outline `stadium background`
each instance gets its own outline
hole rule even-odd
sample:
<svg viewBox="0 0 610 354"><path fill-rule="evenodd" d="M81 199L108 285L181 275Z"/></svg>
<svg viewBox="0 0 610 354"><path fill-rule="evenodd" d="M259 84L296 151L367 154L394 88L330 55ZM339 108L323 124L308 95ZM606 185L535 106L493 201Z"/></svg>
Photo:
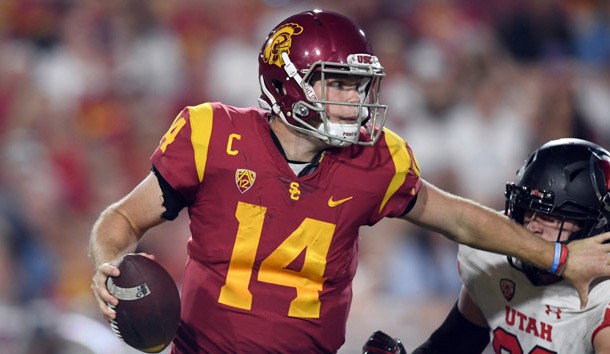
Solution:
<svg viewBox="0 0 610 354"><path fill-rule="evenodd" d="M236 105L257 105L257 53L268 31L288 14L317 7L346 13L364 28L388 74L383 83L382 98L390 106L388 125L412 145L425 178L450 191L502 210L504 184L511 179L528 152L547 140L568 136L585 138L610 148L610 1L598 0L498 0L486 2L471 0L372 1L208 0L0 0L0 322L0 353L132 353L112 336L96 309L89 287L92 268L87 255L88 232L101 209L131 189L150 169L148 158L177 112L185 105L217 100ZM439 323L456 298L459 284L455 266L455 244L402 222L385 221L372 229L362 229L361 264L355 283L355 297L343 353L356 353L370 332L380 328L403 339L408 349L416 345ZM183 214L177 221L165 224L147 236L140 249L154 254L180 283L188 225Z"/></svg>

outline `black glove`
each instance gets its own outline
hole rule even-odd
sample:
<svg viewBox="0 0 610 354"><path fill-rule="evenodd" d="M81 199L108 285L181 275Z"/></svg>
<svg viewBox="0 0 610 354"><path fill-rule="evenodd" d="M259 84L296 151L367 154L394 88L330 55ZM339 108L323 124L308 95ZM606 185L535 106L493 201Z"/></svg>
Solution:
<svg viewBox="0 0 610 354"><path fill-rule="evenodd" d="M403 345L399 339L390 337L390 336L382 331L378 330L371 335L363 347L362 354L407 354L407 353Z"/></svg>

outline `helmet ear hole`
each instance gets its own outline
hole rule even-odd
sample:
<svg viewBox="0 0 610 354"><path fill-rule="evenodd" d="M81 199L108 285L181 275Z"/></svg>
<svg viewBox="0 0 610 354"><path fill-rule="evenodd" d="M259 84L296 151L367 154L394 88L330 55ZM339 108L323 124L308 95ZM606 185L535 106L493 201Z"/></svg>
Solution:
<svg viewBox="0 0 610 354"><path fill-rule="evenodd" d="M602 194L606 195L610 194L610 162L607 158L603 158L598 160L597 159L597 164L602 173L602 183L605 187L605 193L602 192Z"/></svg>
<svg viewBox="0 0 610 354"><path fill-rule="evenodd" d="M283 83L278 80L274 80L273 79L272 84L276 91L277 92L281 95L284 96L286 93Z"/></svg>
<svg viewBox="0 0 610 354"><path fill-rule="evenodd" d="M609 191L610 189L610 160L606 159L603 159L599 161L599 164L604 174L605 178L606 186Z"/></svg>

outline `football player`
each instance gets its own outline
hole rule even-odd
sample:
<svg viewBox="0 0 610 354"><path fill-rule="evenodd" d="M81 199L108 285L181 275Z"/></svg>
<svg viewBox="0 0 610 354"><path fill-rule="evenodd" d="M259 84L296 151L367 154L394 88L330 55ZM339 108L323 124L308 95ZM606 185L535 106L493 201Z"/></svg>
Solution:
<svg viewBox="0 0 610 354"><path fill-rule="evenodd" d="M279 23L266 38L259 55L260 108L237 108L216 102L190 106L180 112L152 155L152 172L128 195L104 210L94 225L90 241L90 253L96 270L91 284L102 314L110 320L116 315L106 306L119 304L104 286L107 277L119 275L114 263L126 252L133 252L146 230L174 217L185 207L188 211L191 232L182 288L182 318L171 353L334 353L343 345L357 263L359 227L373 225L385 217L399 217L435 230L455 241L518 257L546 269L551 268L556 250L553 243L541 240L522 227L473 202L445 193L422 179L414 154L402 138L384 127L387 107L379 100L379 88L385 72L363 31L344 15L315 9L294 15ZM570 247L570 257L562 249L561 268L586 302L589 282L599 275L610 275L610 245L603 245L610 233Z"/></svg>
<svg viewBox="0 0 610 354"><path fill-rule="evenodd" d="M463 284L458 301L442 324L425 343L415 350L415 354L461 353L466 354L481 353L487 345L487 352L502 353L563 353L567 354L610 353L610 280L597 282L592 288L587 308L580 308L578 294L560 277L520 259L483 251L460 245L458 256L460 274ZM610 181L610 153L596 144L578 139L559 139L543 145L533 153L517 173L515 183L507 183L505 214L543 239L558 242L563 245L609 230L608 188Z"/></svg>

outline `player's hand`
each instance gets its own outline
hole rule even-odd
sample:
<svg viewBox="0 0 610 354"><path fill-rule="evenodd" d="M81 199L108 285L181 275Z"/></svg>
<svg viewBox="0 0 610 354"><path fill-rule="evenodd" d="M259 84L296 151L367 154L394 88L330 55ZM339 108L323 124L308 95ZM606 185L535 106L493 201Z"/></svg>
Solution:
<svg viewBox="0 0 610 354"><path fill-rule="evenodd" d="M108 277L118 277L121 273L114 262L107 262L102 264L97 268L95 273L92 278L91 288L101 313L108 320L113 320L116 316L115 312L109 305L116 307L119 302L117 298L110 294L106 286L106 284ZM151 259L155 259L153 255L145 253L137 253Z"/></svg>
<svg viewBox="0 0 610 354"><path fill-rule="evenodd" d="M96 271L92 278L91 288L101 313L108 320L113 320L116 316L115 312L108 305L116 306L118 303L118 299L110 294L106 286L107 277L117 277L121 274L117 267L109 263L104 263L97 267Z"/></svg>
<svg viewBox="0 0 610 354"><path fill-rule="evenodd" d="M570 242L568 245L569 253L567 264L562 276L575 287L579 295L581 309L586 307L591 283L596 279L603 277L610 277L610 243L604 243L610 240L610 231L596 236Z"/></svg>
<svg viewBox="0 0 610 354"><path fill-rule="evenodd" d="M371 335L365 344L362 349L362 354L407 354L407 353L403 345L399 339L390 337L390 336L382 331L378 330Z"/></svg>

